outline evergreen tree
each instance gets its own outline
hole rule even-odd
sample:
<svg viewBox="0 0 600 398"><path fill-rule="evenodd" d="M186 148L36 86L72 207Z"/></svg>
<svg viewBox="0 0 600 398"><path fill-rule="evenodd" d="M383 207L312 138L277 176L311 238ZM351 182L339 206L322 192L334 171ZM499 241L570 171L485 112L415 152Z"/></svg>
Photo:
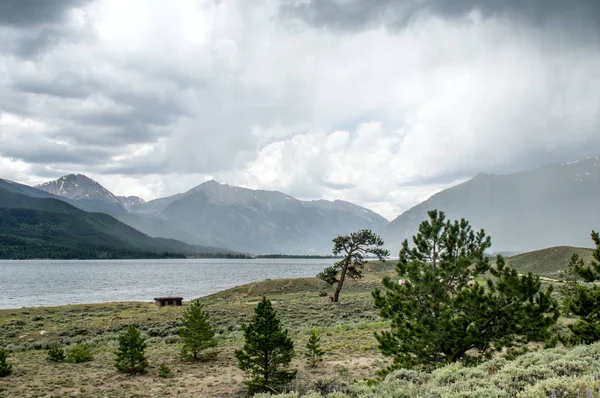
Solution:
<svg viewBox="0 0 600 398"><path fill-rule="evenodd" d="M305 354L307 358L308 363L310 367L316 367L318 363L323 361L323 356L325 352L321 348L320 341L321 339L316 330L313 329L310 335L306 346L307 350Z"/></svg>
<svg viewBox="0 0 600 398"><path fill-rule="evenodd" d="M202 353L206 350L217 346L217 341L214 339L215 331L211 324L207 313L203 310L203 306L198 299L193 301L183 314L182 319L183 326L179 331L182 341L181 357L186 358L190 358L198 360L204 357Z"/></svg>
<svg viewBox="0 0 600 398"><path fill-rule="evenodd" d="M316 276L332 286L337 284L332 301L339 302L339 296L346 278L349 277L355 281L363 277L363 270L366 263L364 256L370 254L374 255L381 261L385 261L385 257L389 256L389 251L382 248L384 242L380 237L369 230L364 229L346 236L339 236L333 239L334 244L333 253L336 256L343 253L344 257L332 266L327 268Z"/></svg>
<svg viewBox="0 0 600 398"><path fill-rule="evenodd" d="M293 342L288 336L288 331L282 328L270 301L263 297L255 308L255 313L250 323L241 325L245 336L244 348L235 352L239 368L246 372L246 384L250 393L265 392L273 392L292 381L296 376L296 370L279 369L288 366L294 355L294 347Z"/></svg>
<svg viewBox="0 0 600 398"><path fill-rule="evenodd" d="M567 325L570 331L570 335L562 338L563 343L570 344L590 344L596 341L600 340L600 288L597 282L600 281L600 238L599 233L592 231L591 237L596 246L593 255L594 260L587 267L581 258L576 254L573 255L569 263L567 278L562 289L565 305L571 313L579 317L573 324ZM586 283L580 283L575 277L580 277Z"/></svg>
<svg viewBox="0 0 600 398"><path fill-rule="evenodd" d="M130 325L125 332L121 333L118 338L118 342L119 344L116 352L115 365L118 371L129 373L143 373L148 366L148 363L144 355L145 349L147 345L144 338L138 329Z"/></svg>
<svg viewBox="0 0 600 398"><path fill-rule="evenodd" d="M552 336L550 329L556 322L559 316L558 305L550 296L552 288L542 291L539 277L530 274L522 276L506 265L502 257L498 256L494 266L484 252L491 246L491 240L483 230L475 232L466 220L447 222L444 213L434 210L427 213L430 219L420 224L417 235L413 237L414 247L410 248L407 241L403 242L396 268L398 279L383 278L383 290L376 289L373 294L381 316L391 320L391 330L376 334L380 349L384 355L393 357L393 364L379 374L385 374L393 369L418 367L428 369L459 360L469 363L490 357L494 349L522 347L529 341L549 341ZM476 279L487 273L485 283Z"/></svg>
<svg viewBox="0 0 600 398"><path fill-rule="evenodd" d="M0 377L4 377L9 376L12 372L12 365L6 362L7 356L8 358L8 353L6 349L2 348L0 348Z"/></svg>

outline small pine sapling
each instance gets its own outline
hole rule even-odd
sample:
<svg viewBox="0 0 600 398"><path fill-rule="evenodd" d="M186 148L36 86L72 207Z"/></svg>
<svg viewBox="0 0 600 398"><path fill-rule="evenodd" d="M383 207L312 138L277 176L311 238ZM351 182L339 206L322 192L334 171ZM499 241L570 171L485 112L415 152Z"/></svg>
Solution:
<svg viewBox="0 0 600 398"><path fill-rule="evenodd" d="M325 353L321 348L320 344L321 338L314 328L311 332L306 346L307 350L305 354L309 366L314 368L319 363L323 361L323 356Z"/></svg>
<svg viewBox="0 0 600 398"><path fill-rule="evenodd" d="M8 356L8 352L5 348L0 348L0 377L4 377L9 376L12 372L12 364L7 363L6 360Z"/></svg>
<svg viewBox="0 0 600 398"><path fill-rule="evenodd" d="M245 338L245 343L242 349L235 352L239 368L246 373L246 384L249 393L270 392L276 392L280 388L291 382L296 376L296 370L280 369L288 366L294 356L294 345L287 330L283 330L270 301L264 297L255 308L255 314L250 323L242 325Z"/></svg>
<svg viewBox="0 0 600 398"><path fill-rule="evenodd" d="M53 343L49 348L47 352L47 358L49 361L59 363L57 362L62 362L66 359L65 352L64 348L59 345L61 344L57 343Z"/></svg>
<svg viewBox="0 0 600 398"><path fill-rule="evenodd" d="M182 358L195 360L208 359L217 354L213 349L217 346L217 340L214 338L215 334L215 330L210 322L208 314L203 310L203 306L199 300L194 300L184 313L182 317L182 327L179 332L182 342L182 347L181 354Z"/></svg>
<svg viewBox="0 0 600 398"><path fill-rule="evenodd" d="M119 371L127 373L143 373L148 366L148 363L144 355L145 349L147 345L144 338L138 329L130 325L125 332L119 335L118 340L119 344L116 353L115 366Z"/></svg>

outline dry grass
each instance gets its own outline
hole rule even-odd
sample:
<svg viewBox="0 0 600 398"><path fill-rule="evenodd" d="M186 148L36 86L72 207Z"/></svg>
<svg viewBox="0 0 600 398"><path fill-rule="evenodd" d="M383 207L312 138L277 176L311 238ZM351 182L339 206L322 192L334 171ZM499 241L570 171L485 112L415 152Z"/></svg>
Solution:
<svg viewBox="0 0 600 398"><path fill-rule="evenodd" d="M289 387L298 391L308 391L316 380L333 377L345 379L349 382L374 376L376 370L385 366L386 362L377 348L374 332L385 328L372 304L370 292L384 274L372 272L359 284L348 284L342 295L340 304L323 303L320 294L328 289L319 281L313 278L274 280L240 286L202 299L218 332L220 354L213 361L196 363L183 361L179 358L179 318L185 307L156 307L151 303L114 303L0 310L0 344L11 351L9 362L13 364L14 374L0 380L0 397L159 397L240 396L244 395L243 374L237 367L233 352L244 344L241 323L249 320L253 312L253 304L264 294L272 300L284 326L289 329L295 345L297 355L291 367L298 369L298 379ZM148 339L147 357L151 365L146 374L133 376L118 373L113 366L117 335L130 324L140 328ZM66 346L84 341L93 347L94 361L82 364L53 363L46 360L46 347L57 341ZM314 369L305 367L304 352L310 329L317 327L322 335L322 345L327 353L323 364ZM164 363L172 369L172 377L158 378L158 367Z"/></svg>

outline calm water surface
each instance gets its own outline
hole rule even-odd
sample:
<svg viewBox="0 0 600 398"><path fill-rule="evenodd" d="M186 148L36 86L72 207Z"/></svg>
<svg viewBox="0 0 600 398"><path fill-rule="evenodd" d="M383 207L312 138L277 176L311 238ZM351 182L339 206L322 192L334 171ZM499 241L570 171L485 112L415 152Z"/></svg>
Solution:
<svg viewBox="0 0 600 398"><path fill-rule="evenodd" d="M172 260L46 260L0 261L0 308L12 308L121 301L152 301L154 297L172 295L181 296L186 300L207 295L242 284L271 278L302 277L313 276L336 261L332 259L262 259L242 260L220 259L179 259Z"/></svg>

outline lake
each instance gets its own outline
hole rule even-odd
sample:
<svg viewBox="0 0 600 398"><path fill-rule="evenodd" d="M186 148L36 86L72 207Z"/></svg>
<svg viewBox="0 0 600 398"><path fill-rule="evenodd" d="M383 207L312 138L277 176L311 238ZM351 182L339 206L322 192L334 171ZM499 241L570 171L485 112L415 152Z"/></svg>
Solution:
<svg viewBox="0 0 600 398"><path fill-rule="evenodd" d="M251 282L268 279L315 276L319 272L336 261L335 259L170 259L166 260L40 260L0 261L0 309L39 306L51 306L82 303L92 303L122 301L153 301L153 297L174 295L183 297L185 301Z"/></svg>

